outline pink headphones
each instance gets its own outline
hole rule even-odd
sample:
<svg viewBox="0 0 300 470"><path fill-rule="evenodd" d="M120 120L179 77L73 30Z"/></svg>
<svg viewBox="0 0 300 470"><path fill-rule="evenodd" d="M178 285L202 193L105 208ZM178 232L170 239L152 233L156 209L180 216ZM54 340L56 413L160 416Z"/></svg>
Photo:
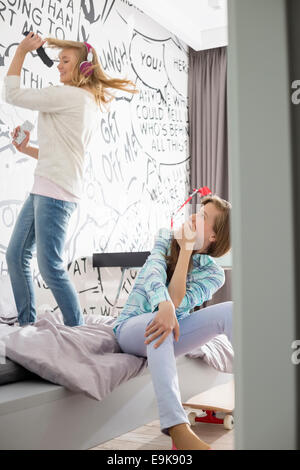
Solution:
<svg viewBox="0 0 300 470"><path fill-rule="evenodd" d="M93 59L92 46L86 42L84 42L88 52L86 61L81 62L79 67L82 74L86 76L88 76L92 74L93 73L93 69L91 69L92 61Z"/></svg>

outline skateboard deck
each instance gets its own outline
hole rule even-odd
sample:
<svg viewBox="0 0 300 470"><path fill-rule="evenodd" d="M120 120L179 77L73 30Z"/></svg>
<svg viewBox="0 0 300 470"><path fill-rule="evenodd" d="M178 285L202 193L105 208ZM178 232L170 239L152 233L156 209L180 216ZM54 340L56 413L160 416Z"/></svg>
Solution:
<svg viewBox="0 0 300 470"><path fill-rule="evenodd" d="M187 401L182 404L188 415L191 425L197 422L202 422L218 424L223 424L226 429L233 429L234 395L234 380L230 381L230 382L216 386L206 391L192 397ZM220 413L225 415L220 418L216 415Z"/></svg>

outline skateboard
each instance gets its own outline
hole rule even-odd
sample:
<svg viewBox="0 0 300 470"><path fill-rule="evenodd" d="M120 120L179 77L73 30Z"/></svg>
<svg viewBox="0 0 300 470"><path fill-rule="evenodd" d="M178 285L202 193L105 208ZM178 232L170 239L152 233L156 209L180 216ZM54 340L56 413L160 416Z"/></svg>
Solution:
<svg viewBox="0 0 300 470"><path fill-rule="evenodd" d="M224 428L228 430L234 429L234 380L230 381L230 382L216 386L206 391L194 396L184 403L183 406L188 416L191 425L193 425L197 422L219 424L223 424Z"/></svg>
<svg viewBox="0 0 300 470"><path fill-rule="evenodd" d="M206 391L194 396L182 404L186 412L191 426L197 422L219 424L223 424L224 428L228 430L234 429L234 380L231 380L230 382L216 386ZM172 450L177 450L173 442L172 440Z"/></svg>

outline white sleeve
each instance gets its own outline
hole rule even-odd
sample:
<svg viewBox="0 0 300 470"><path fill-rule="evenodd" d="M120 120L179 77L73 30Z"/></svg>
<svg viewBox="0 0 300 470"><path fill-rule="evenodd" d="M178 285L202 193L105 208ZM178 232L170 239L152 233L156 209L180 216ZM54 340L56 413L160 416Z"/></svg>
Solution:
<svg viewBox="0 0 300 470"><path fill-rule="evenodd" d="M61 112L71 108L73 101L70 94L70 90L66 91L63 86L50 86L40 89L24 88L20 88L20 76L16 75L6 75L4 78L4 87L3 98L7 103L24 108L46 112Z"/></svg>

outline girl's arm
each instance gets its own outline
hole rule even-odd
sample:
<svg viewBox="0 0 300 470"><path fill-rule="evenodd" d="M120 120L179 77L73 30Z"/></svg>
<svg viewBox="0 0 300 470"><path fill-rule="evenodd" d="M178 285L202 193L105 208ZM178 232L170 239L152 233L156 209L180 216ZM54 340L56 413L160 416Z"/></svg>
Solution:
<svg viewBox="0 0 300 470"><path fill-rule="evenodd" d="M143 267L144 274L143 283L152 312L162 302L167 301L172 302L166 284L167 279L166 268L166 261L164 257L169 243L169 232L164 233L164 229L160 229L156 237L154 246Z"/></svg>
<svg viewBox="0 0 300 470"><path fill-rule="evenodd" d="M172 277L168 286L168 291L175 307L175 309L180 305L186 293L186 281L189 265L195 242L196 238L196 230L192 227L189 226L188 222L185 222L174 234L174 235L180 248L178 259Z"/></svg>
<svg viewBox="0 0 300 470"><path fill-rule="evenodd" d="M18 46L13 59L9 68L7 75L15 75L20 76L24 60L27 53L27 51L26 51L19 46Z"/></svg>
<svg viewBox="0 0 300 470"><path fill-rule="evenodd" d="M193 251L181 248L179 254L176 266L168 287L168 291L175 307L175 309L180 305L186 293L186 280L190 259Z"/></svg>
<svg viewBox="0 0 300 470"><path fill-rule="evenodd" d="M40 148L30 147L32 146L28 146L21 152L33 158L38 159L39 149Z"/></svg>
<svg viewBox="0 0 300 470"><path fill-rule="evenodd" d="M38 35L28 34L24 40L18 46L6 76L4 78L4 89L3 96L6 103L28 109L51 113L52 112L73 111L73 107L76 107L76 102L73 103L74 97L74 92L72 87L54 86L49 86L41 89L25 88L20 87L21 78L20 76L26 53L37 49L45 43Z"/></svg>
<svg viewBox="0 0 300 470"><path fill-rule="evenodd" d="M35 50L42 46L46 41L42 40L39 35L32 32L30 32L20 43L17 48L15 54L8 71L6 76L13 75L20 76L24 60L27 52Z"/></svg>
<svg viewBox="0 0 300 470"><path fill-rule="evenodd" d="M206 301L210 300L215 292L222 287L225 281L225 276L224 269L211 260L209 256L203 256L201 264L201 269L196 269L191 276L189 284L187 286L187 275L190 259L196 238L196 231L191 227L187 224L184 230L180 229L175 234L180 250L176 266L168 287L168 291L176 309L176 314L190 310L195 307L201 305Z"/></svg>
<svg viewBox="0 0 300 470"><path fill-rule="evenodd" d="M176 315L201 305L205 302L211 299L214 294L225 284L225 273L222 267L210 261L204 266L203 261L199 268L192 272L189 284L186 288L186 292L180 304L176 310Z"/></svg>
<svg viewBox="0 0 300 470"><path fill-rule="evenodd" d="M7 76L11 75L20 76L22 68L26 55L28 51L20 45L19 44L16 51L7 73ZM38 157L39 149L30 146L26 146L26 148L23 148L22 143L19 147L17 144L15 146L23 153L33 158L38 159Z"/></svg>
<svg viewBox="0 0 300 470"><path fill-rule="evenodd" d="M19 152L23 153L36 159L38 159L39 149L39 148L32 147L28 145L28 143L30 139L30 133L29 131L25 131L26 136L24 140L19 145L15 140L20 130L20 126L17 126L11 134L13 139L12 143L16 148Z"/></svg>

